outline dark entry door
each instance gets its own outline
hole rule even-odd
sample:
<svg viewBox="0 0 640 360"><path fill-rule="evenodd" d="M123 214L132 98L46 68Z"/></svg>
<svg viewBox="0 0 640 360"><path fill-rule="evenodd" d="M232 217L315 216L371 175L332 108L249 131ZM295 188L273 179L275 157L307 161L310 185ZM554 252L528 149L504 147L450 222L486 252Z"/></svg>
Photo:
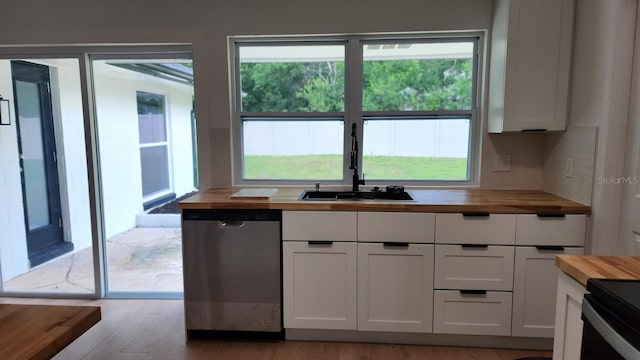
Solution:
<svg viewBox="0 0 640 360"><path fill-rule="evenodd" d="M20 163L28 254L31 266L35 266L72 249L72 243L64 243L62 224L58 173L57 171L54 127L50 91L49 68L41 65L13 60L11 63L18 134L18 147L20 154Z"/></svg>

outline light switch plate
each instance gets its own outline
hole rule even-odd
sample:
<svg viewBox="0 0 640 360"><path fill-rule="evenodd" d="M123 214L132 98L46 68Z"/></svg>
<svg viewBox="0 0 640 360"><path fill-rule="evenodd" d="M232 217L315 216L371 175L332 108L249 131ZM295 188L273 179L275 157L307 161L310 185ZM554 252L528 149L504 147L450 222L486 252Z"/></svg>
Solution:
<svg viewBox="0 0 640 360"><path fill-rule="evenodd" d="M510 172L511 170L511 154L495 154L493 158L493 171L496 172Z"/></svg>

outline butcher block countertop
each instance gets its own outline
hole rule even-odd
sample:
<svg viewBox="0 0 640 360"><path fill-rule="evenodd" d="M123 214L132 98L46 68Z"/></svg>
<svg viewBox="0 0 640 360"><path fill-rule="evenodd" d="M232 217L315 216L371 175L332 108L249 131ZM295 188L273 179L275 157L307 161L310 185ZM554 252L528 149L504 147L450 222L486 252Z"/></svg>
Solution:
<svg viewBox="0 0 640 360"><path fill-rule="evenodd" d="M586 286L587 280L591 278L626 279L640 279L640 257L624 256L591 256L569 255L558 255L555 260L556 266L581 284Z"/></svg>
<svg viewBox="0 0 640 360"><path fill-rule="evenodd" d="M6 360L13 359L50 359L99 321L101 317L100 308L91 306L64 306L42 305L8 304L0 304L0 359Z"/></svg>
<svg viewBox="0 0 640 360"><path fill-rule="evenodd" d="M568 200L546 192L534 190L496 190L462 189L406 190L415 200L373 200L303 201L297 200L304 188L291 188L267 189L265 196L261 198L253 195L257 192L251 192L251 196L245 198L236 194L243 189L236 188L232 189L212 189L202 192L180 202L180 209L270 209L295 210L374 211L433 212L448 212L479 211L497 213L546 213L589 214L591 210L590 206Z"/></svg>

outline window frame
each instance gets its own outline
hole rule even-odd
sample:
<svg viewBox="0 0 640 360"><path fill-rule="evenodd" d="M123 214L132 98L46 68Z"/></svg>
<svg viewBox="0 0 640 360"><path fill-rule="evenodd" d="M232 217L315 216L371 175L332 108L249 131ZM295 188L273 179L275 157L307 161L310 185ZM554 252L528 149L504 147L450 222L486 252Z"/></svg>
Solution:
<svg viewBox="0 0 640 360"><path fill-rule="evenodd" d="M324 185L333 186L351 186L352 170L349 170L349 160L351 124L356 122L360 147L367 140L363 138L363 129L364 119L369 116L402 117L411 116L440 118L458 115L470 116L467 168L468 179L464 180L404 180L366 179L366 186L377 186L395 184L416 187L479 187L479 178L482 126L482 90L481 86L483 82L485 31L459 31L455 32L421 33L404 34L392 33L369 35L254 37L229 37L229 56L231 89L232 173L232 184L244 186L250 185L309 186L319 181ZM423 43L448 41L455 42L474 42L471 105L471 110L401 111L363 111L363 47L370 42L382 43L415 42ZM254 112L250 113L242 111L239 50L240 46L281 45L326 45L345 44L345 69L344 112L298 112L294 113ZM255 116L260 117L279 116L285 114L293 117L338 116L343 115L343 178L339 180L313 180L243 179L243 142L242 127L243 117ZM357 163L362 167L363 155L361 150Z"/></svg>

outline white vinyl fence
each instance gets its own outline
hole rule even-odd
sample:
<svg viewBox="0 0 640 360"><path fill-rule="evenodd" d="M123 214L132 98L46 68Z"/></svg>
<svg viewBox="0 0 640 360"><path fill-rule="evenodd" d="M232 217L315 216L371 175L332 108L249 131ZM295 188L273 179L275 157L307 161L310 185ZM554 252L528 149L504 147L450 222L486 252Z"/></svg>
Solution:
<svg viewBox="0 0 640 360"><path fill-rule="evenodd" d="M435 157L466 158L468 154L470 124L468 119L426 120L365 121L363 138L360 142L360 151L365 155L401 156L414 157ZM342 154L344 124L339 121L290 122L278 121L249 121L244 123L244 155L273 155Z"/></svg>

